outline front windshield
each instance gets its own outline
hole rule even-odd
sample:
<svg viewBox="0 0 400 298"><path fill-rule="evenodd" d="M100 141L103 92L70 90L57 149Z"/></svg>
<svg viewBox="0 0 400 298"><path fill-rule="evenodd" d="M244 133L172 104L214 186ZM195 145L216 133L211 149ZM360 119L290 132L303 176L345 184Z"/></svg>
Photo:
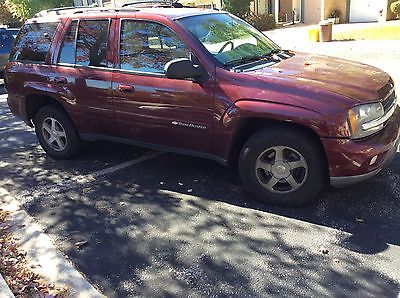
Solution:
<svg viewBox="0 0 400 298"><path fill-rule="evenodd" d="M237 61L241 61L270 54L271 52L280 48L260 32L245 22L236 17L226 13L218 13L182 18L179 22L193 34L216 59L224 65L228 65Z"/></svg>

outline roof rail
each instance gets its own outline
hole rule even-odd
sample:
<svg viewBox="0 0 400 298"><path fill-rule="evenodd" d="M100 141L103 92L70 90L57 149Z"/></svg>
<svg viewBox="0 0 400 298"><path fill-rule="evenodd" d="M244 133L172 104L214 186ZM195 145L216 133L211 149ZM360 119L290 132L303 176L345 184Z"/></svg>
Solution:
<svg viewBox="0 0 400 298"><path fill-rule="evenodd" d="M172 3L172 1L170 0L144 0L140 1L135 1L129 2L122 4L122 7L132 6L140 4L167 4L171 5Z"/></svg>
<svg viewBox="0 0 400 298"><path fill-rule="evenodd" d="M93 13L100 12L109 12L130 11L137 11L139 10L134 8L116 7L103 7L83 6L78 6L74 7L66 7L54 8L43 10L34 15L33 18L36 18L48 16L54 16L70 14L86 13L93 12Z"/></svg>
<svg viewBox="0 0 400 298"><path fill-rule="evenodd" d="M132 6L145 7L167 7L180 8L189 7L183 5L177 1L171 0L144 0L142 1L137 1L125 3L121 6L124 7Z"/></svg>
<svg viewBox="0 0 400 298"><path fill-rule="evenodd" d="M88 13L93 12L93 13L100 12L109 12L130 11L138 11L138 9L131 8L117 7L103 7L83 6L79 6L77 7L66 7L56 8L45 10L43 10L34 15L33 18L35 18L47 16L54 16L70 14Z"/></svg>
<svg viewBox="0 0 400 298"><path fill-rule="evenodd" d="M53 14L57 15L62 14L73 11L73 10L87 8L91 8L93 7L85 6L79 6L75 7L69 6L70 7L65 7L53 8L45 10L43 10L35 14L33 17L37 17L44 16L49 14Z"/></svg>

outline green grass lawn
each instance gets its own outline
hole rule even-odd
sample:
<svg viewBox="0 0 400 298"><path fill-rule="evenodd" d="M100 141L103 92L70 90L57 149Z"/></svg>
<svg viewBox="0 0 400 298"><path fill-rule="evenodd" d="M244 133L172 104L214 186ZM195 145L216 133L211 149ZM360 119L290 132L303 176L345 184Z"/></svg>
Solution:
<svg viewBox="0 0 400 298"><path fill-rule="evenodd" d="M362 29L357 29L346 31L335 33L333 35L333 40L400 40L400 22L399 25L378 25L375 27L370 27Z"/></svg>

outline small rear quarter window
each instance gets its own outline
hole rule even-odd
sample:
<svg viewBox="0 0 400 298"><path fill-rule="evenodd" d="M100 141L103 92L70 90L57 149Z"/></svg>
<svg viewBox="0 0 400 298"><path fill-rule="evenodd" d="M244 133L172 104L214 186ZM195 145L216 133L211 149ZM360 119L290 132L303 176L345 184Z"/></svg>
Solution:
<svg viewBox="0 0 400 298"><path fill-rule="evenodd" d="M75 62L75 41L77 26L77 20L73 20L75 21L72 21L68 29L64 38L63 44L62 44L58 60L58 63L74 64Z"/></svg>
<svg viewBox="0 0 400 298"><path fill-rule="evenodd" d="M30 23L26 23L21 29L16 39L14 47L10 55L10 61L27 61L38 62L40 63L45 62L46 57L55 33L59 22L53 22L41 23L34 22Z"/></svg>

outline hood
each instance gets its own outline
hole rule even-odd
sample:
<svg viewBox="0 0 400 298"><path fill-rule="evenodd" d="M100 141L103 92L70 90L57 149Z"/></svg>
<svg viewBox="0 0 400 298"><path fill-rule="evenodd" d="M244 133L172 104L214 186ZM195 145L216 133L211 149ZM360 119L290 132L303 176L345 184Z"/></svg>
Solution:
<svg viewBox="0 0 400 298"><path fill-rule="evenodd" d="M302 89L324 90L343 96L357 103L374 101L382 97L381 92L388 83L390 79L389 75L380 69L367 65L343 59L325 56L321 56L312 54L296 53L293 57L283 60L273 66L263 68L248 72L246 73L260 77L277 77L283 80L289 81L294 81L295 86Z"/></svg>

